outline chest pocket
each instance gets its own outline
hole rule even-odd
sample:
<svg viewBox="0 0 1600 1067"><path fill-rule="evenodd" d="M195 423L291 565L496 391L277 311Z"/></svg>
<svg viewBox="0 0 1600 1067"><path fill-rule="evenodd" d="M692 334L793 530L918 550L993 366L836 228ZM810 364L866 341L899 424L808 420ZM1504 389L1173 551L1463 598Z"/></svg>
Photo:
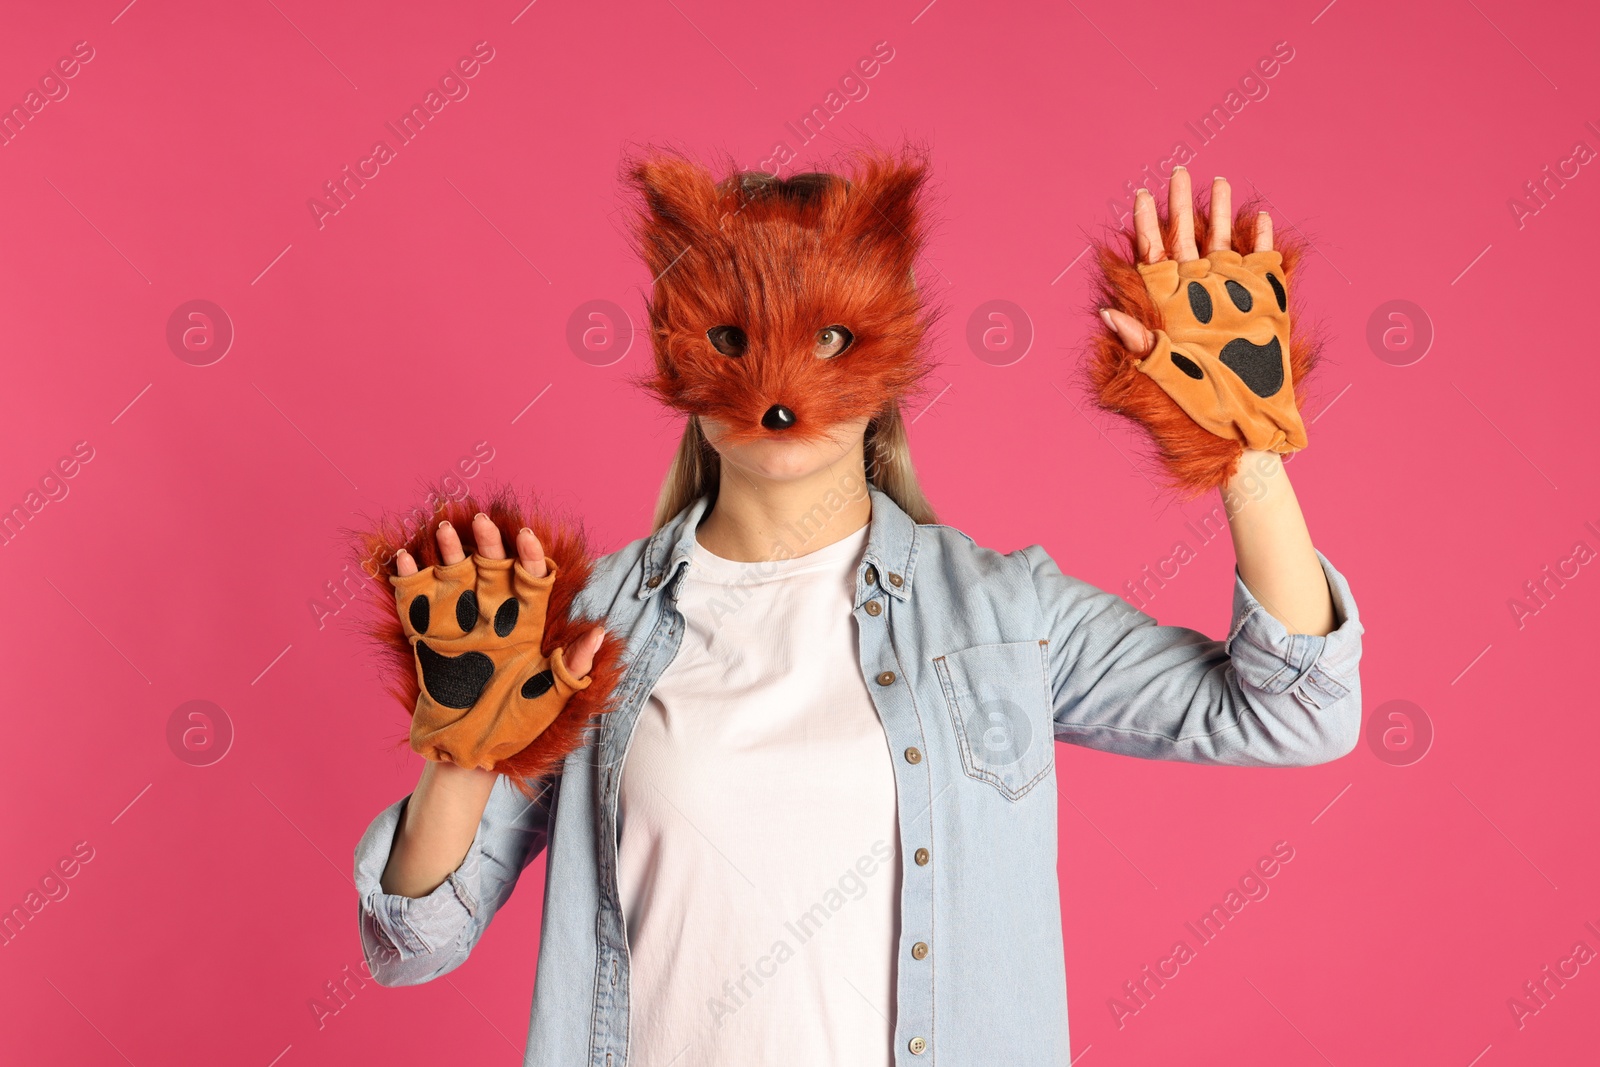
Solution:
<svg viewBox="0 0 1600 1067"><path fill-rule="evenodd" d="M1046 640L984 644L941 656L934 661L966 774L993 786L1004 798L1016 802L1047 776L1053 765L1054 743L1050 693L1046 678Z"/></svg>

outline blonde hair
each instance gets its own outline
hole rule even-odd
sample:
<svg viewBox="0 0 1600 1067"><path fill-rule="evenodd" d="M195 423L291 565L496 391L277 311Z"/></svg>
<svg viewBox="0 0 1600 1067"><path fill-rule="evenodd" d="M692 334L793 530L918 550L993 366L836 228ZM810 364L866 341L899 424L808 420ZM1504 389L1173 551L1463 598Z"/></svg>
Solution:
<svg viewBox="0 0 1600 1067"><path fill-rule="evenodd" d="M868 424L865 433L865 471L868 482L886 494L917 524L937 523L937 516L923 492L910 457L906 427L897 403L892 402ZM691 415L687 420L679 445L663 482L655 510L652 532L659 531L687 506L706 494L714 502L720 482L720 457L705 436L697 416Z"/></svg>

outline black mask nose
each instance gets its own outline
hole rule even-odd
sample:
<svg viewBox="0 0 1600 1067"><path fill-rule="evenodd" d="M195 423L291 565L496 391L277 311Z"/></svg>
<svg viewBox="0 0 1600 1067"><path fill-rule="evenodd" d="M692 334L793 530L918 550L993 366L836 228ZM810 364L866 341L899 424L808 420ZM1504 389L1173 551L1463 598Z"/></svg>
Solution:
<svg viewBox="0 0 1600 1067"><path fill-rule="evenodd" d="M796 416L791 410L782 405L773 405L763 416L761 423L764 427L773 430L784 430L794 425L796 421Z"/></svg>

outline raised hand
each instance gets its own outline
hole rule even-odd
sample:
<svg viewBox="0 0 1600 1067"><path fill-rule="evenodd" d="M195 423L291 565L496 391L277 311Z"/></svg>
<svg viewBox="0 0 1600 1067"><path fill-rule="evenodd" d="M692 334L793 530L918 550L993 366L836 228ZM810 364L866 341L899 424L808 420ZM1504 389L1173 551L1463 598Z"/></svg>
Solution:
<svg viewBox="0 0 1600 1067"><path fill-rule="evenodd" d="M1111 332L1092 372L1103 406L1138 419L1150 428L1178 480L1195 488L1220 485L1231 472L1243 449L1288 453L1307 446L1306 431L1298 409L1295 382L1309 370L1314 352L1305 339L1292 350L1288 276L1298 252L1275 251L1272 221L1265 211L1233 217L1230 186L1223 177L1212 180L1208 217L1197 227L1189 174L1181 168L1174 171L1168 190L1168 217L1162 221L1149 190L1137 191L1134 210L1134 264L1101 247L1102 298L1121 307L1103 307L1099 314ZM1194 425L1221 442L1211 445L1173 419L1140 377L1157 387Z"/></svg>
<svg viewBox="0 0 1600 1067"><path fill-rule="evenodd" d="M468 558L455 527L444 521L435 533L442 563L419 572L414 559L402 549L396 556L397 575L390 577L402 626L414 649L420 690L411 728L411 747L429 759L485 770L521 750L555 719L570 696L589 685L588 673L605 636L601 626L593 627L567 649L556 648L546 659L540 648L545 629L545 609L557 570L531 529L524 528L517 534L517 559L507 559L500 530L481 512L472 519L476 553Z"/></svg>

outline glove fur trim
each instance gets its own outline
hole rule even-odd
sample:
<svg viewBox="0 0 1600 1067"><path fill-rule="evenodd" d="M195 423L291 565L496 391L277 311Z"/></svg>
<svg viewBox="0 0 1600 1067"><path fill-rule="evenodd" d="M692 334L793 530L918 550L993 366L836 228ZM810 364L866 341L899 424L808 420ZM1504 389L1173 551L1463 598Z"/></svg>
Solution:
<svg viewBox="0 0 1600 1067"><path fill-rule="evenodd" d="M581 523L545 512L532 494L522 495L507 484L453 501L441 485L429 484L424 499L436 503L430 515L419 507L408 514L385 514L362 530L347 530L363 571L373 582L373 597L360 631L372 642L388 692L412 715L420 692L415 652L397 612L395 592L388 579L396 574L394 559L402 547L416 560L419 572L431 566L442 566L435 534L439 522L449 520L461 536L465 553L476 551L471 532L472 517L481 510L497 525L508 554L514 557L516 533L525 525L534 530L548 560L557 563L548 601L541 648L562 688L573 690L557 717L520 751L496 762L492 770L509 778L529 798L539 795L544 780L557 773L565 759L584 744L586 731L608 710L622 672L621 653L625 636L608 632L585 680L572 676L563 653L600 620L572 615L573 601L592 575L593 561Z"/></svg>
<svg viewBox="0 0 1600 1067"><path fill-rule="evenodd" d="M1105 306L1126 313L1158 335L1157 348L1150 353L1131 353L1115 333L1098 328L1092 339L1085 369L1091 397L1101 409L1131 419L1148 429L1167 487L1189 498L1222 486L1234 475L1245 446L1241 441L1217 436L1192 419L1138 363L1168 347L1160 342L1167 325L1140 272L1133 232L1118 231L1090 244L1094 252L1093 311ZM1321 357L1322 337L1300 310L1294 276L1308 243L1296 232L1274 234L1274 249L1279 253L1289 300L1291 327L1288 358L1297 411L1303 412L1307 393L1303 383ZM1231 238L1232 250L1242 256L1253 253L1260 201L1254 198L1236 211ZM1193 209L1196 247L1203 249L1209 240L1209 195L1197 190ZM1159 220L1165 247L1175 246L1177 221L1162 213Z"/></svg>

